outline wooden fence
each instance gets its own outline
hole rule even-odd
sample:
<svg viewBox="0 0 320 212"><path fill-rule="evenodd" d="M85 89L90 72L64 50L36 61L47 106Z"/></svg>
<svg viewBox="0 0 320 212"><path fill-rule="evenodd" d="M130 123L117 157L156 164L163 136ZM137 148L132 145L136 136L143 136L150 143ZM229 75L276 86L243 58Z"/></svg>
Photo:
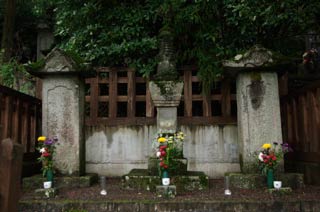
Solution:
<svg viewBox="0 0 320 212"><path fill-rule="evenodd" d="M0 85L0 140L7 138L9 138L18 143L23 145L24 153L25 157L29 155L34 155L37 139L41 131L41 101L31 96L21 93L9 88Z"/></svg>
<svg viewBox="0 0 320 212"><path fill-rule="evenodd" d="M97 77L86 79L86 126L92 126L102 124L107 126L124 125L147 125L156 123L156 111L151 99L148 83L146 79L138 75L133 69L127 68L114 68L102 67L97 69ZM180 70L181 78L184 82L184 89L181 103L178 108L178 120L180 124L236 124L236 94L235 82L230 80L225 80L217 82L214 87L208 95L201 95L201 83L196 74L196 68L192 67L185 67Z"/></svg>
<svg viewBox="0 0 320 212"><path fill-rule="evenodd" d="M18 212L18 201L20 197L21 167L22 166L23 146L20 144L14 142L10 139L6 139L4 140L0 140L0 199L0 212Z"/></svg>
<svg viewBox="0 0 320 212"><path fill-rule="evenodd" d="M293 148L294 152L288 155L287 161L291 164L289 168L297 171L301 171L305 173L306 182L320 184L320 167L315 168L313 165L320 164L320 80L299 90L292 91L286 96L282 97L281 102L282 127L283 129L283 140L288 142ZM309 169L307 164L311 165Z"/></svg>

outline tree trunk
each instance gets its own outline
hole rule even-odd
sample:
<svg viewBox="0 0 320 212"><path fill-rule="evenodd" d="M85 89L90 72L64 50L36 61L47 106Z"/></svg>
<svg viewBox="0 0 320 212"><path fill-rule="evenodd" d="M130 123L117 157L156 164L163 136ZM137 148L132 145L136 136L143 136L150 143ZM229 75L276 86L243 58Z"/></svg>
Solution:
<svg viewBox="0 0 320 212"><path fill-rule="evenodd" d="M4 12L3 32L2 38L1 47L4 51L3 53L3 57L1 62L8 62L10 59L12 55L13 51L13 40L15 24L16 1L17 0L4 0L5 5Z"/></svg>

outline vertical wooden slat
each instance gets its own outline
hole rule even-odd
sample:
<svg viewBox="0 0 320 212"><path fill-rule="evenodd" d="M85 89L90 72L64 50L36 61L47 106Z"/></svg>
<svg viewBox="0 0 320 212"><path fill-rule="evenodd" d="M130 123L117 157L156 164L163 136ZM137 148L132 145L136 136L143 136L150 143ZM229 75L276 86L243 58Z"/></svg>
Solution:
<svg viewBox="0 0 320 212"><path fill-rule="evenodd" d="M91 79L90 82L90 120L91 124L95 124L97 123L98 113L98 105L99 85L98 78L99 80L99 75L95 76L97 77Z"/></svg>
<svg viewBox="0 0 320 212"><path fill-rule="evenodd" d="M27 111L27 103L25 102L23 102L22 110L21 123L22 121L21 137L23 138L22 140L22 144L24 148L24 152L27 152L28 148L27 149L28 141L27 143L28 132L28 128Z"/></svg>
<svg viewBox="0 0 320 212"><path fill-rule="evenodd" d="M30 127L31 120L30 107L30 103L27 103L26 106L26 124L27 122L26 130L26 134L27 136L25 137L27 141L26 148L26 152L30 152L31 144L31 138L30 133L31 125Z"/></svg>
<svg viewBox="0 0 320 212"><path fill-rule="evenodd" d="M184 108L185 106L184 115L187 117L191 117L192 115L192 71L190 70L185 70L184 73L184 96L183 94L184 102Z"/></svg>
<svg viewBox="0 0 320 212"><path fill-rule="evenodd" d="M318 138L316 142L317 142L317 146L318 148L314 151L320 152L320 144L319 140L320 136L320 129L319 131L320 127L320 88L318 88L316 89L315 100L316 107L315 118L315 122L317 130L316 133L317 131L317 138Z"/></svg>
<svg viewBox="0 0 320 212"><path fill-rule="evenodd" d="M221 93L222 97L221 108L222 106L222 114L224 117L232 115L231 114L231 97L230 92L231 94L230 81L227 79L222 81Z"/></svg>
<svg viewBox="0 0 320 212"><path fill-rule="evenodd" d="M288 99L285 104L286 104L286 108L287 124L287 139L289 140L287 140L291 145L293 142L293 131L292 114L292 105L291 107L290 103Z"/></svg>
<svg viewBox="0 0 320 212"><path fill-rule="evenodd" d="M292 119L294 136L293 137L294 144L298 145L299 140L298 125L298 112L296 103L296 99L294 97L292 100Z"/></svg>
<svg viewBox="0 0 320 212"><path fill-rule="evenodd" d="M37 106L33 105L30 105L31 109L30 120L30 147L29 152L34 152L36 147L35 145L36 135L36 124L35 111L35 107Z"/></svg>
<svg viewBox="0 0 320 212"><path fill-rule="evenodd" d="M302 134L301 138L304 138L303 147L304 151L309 151L310 139L309 140L308 125L309 125L308 120L307 104L306 101L306 95L302 95L300 98L300 100L302 111L302 121L303 119L302 128Z"/></svg>
<svg viewBox="0 0 320 212"><path fill-rule="evenodd" d="M146 117L154 117L154 105L152 100L150 91L149 86L149 80L147 80L146 85Z"/></svg>
<svg viewBox="0 0 320 212"><path fill-rule="evenodd" d="M36 133L35 146L37 146L37 138L42 135L42 117L41 117L42 115L41 104L36 104ZM20 134L21 136L21 133Z"/></svg>
<svg viewBox="0 0 320 212"><path fill-rule="evenodd" d="M4 123L3 119L4 109L3 99L4 101L3 97L4 98L3 94L0 92L0 140L4 139L3 138L3 133Z"/></svg>
<svg viewBox="0 0 320 212"><path fill-rule="evenodd" d="M13 129L12 138L14 141L15 142L20 143L21 141L19 139L20 135L19 137L21 127L19 126L21 125L20 118L21 106L20 108L21 102L21 101L18 97L17 99L16 97L14 106L13 121Z"/></svg>
<svg viewBox="0 0 320 212"><path fill-rule="evenodd" d="M109 89L109 117L111 118L115 118L117 114L117 71L114 69L113 68L110 72Z"/></svg>
<svg viewBox="0 0 320 212"><path fill-rule="evenodd" d="M288 93L288 72L287 72L281 76L278 81L279 83L278 82L279 86L279 93L280 97L283 96L287 95Z"/></svg>
<svg viewBox="0 0 320 212"><path fill-rule="evenodd" d="M128 89L127 93L128 97L128 102L127 115L130 119L131 118L135 116L136 108L136 84L135 71L131 69L129 69L128 72L128 85L127 89Z"/></svg>
<svg viewBox="0 0 320 212"><path fill-rule="evenodd" d="M3 138L9 138L11 137L12 127L12 105L11 107L12 101L12 96L5 96L5 104L3 118L3 133L2 131Z"/></svg>

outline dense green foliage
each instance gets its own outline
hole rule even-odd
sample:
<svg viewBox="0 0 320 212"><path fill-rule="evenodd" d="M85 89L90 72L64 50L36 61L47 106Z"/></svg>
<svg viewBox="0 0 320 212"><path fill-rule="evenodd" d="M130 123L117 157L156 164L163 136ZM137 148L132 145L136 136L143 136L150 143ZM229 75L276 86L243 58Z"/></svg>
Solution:
<svg viewBox="0 0 320 212"><path fill-rule="evenodd" d="M136 67L142 74L147 75L155 69L157 49L157 35L160 28L169 26L174 30L178 64L197 64L199 68L198 74L205 82L207 88L221 71L221 61L227 59L257 43L288 55L301 54L304 49L304 40L300 37L308 30L318 30L317 12L320 8L318 1L314 0L289 0L281 1L259 0L200 0L188 1L179 0L111 1L93 0L89 1L79 0L66 1L60 0L56 7L56 33L61 39L61 45L65 48L76 52L95 65L126 65Z"/></svg>
<svg viewBox="0 0 320 212"><path fill-rule="evenodd" d="M319 32L319 18L320 4L318 0L284 0L280 1L268 0L138 0L124 0L120 1L112 0L92 0L88 1L82 0L36 0L29 2L36 17L52 21L54 27L58 45L63 48L77 53L95 66L128 66L135 67L143 76L148 76L155 70L158 51L158 32L163 27L171 27L174 33L178 65L196 64L199 68L198 75L203 79L204 87L208 88L213 81L221 72L221 62L232 57L256 44L261 44L266 47L290 56L301 56L304 50L304 39L302 35L311 30Z"/></svg>

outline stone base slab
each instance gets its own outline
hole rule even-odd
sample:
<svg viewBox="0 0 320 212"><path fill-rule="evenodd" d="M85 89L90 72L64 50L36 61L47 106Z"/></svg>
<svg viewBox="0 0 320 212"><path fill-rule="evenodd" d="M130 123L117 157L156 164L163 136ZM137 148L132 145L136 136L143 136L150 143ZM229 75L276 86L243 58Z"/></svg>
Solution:
<svg viewBox="0 0 320 212"><path fill-rule="evenodd" d="M75 187L89 187L98 181L98 175L96 174L88 174L84 176L58 176L60 177L55 176L54 179L54 187L58 188L65 187L70 187L68 188ZM23 182L22 187L25 190L42 188L43 186L43 182L47 180L41 175L35 175L31 177L23 178Z"/></svg>
<svg viewBox="0 0 320 212"><path fill-rule="evenodd" d="M156 186L156 193L158 197L174 198L175 197L177 193L176 192L176 186L174 185L165 186L163 185L159 185L161 186Z"/></svg>
<svg viewBox="0 0 320 212"><path fill-rule="evenodd" d="M267 191L271 194L278 196L290 194L292 193L292 189L289 187L283 187L279 189L271 188L273 189L268 189Z"/></svg>
<svg viewBox="0 0 320 212"><path fill-rule="evenodd" d="M156 186L161 185L161 176L149 175L148 169L134 169L127 175L123 176L122 185L124 189L140 189L152 191L156 191ZM209 178L202 172L187 172L186 175L170 177L170 183L176 186L178 192L183 191L187 191L207 189L209 185Z"/></svg>
<svg viewBox="0 0 320 212"><path fill-rule="evenodd" d="M58 193L58 189L56 188L50 188L46 189L42 188L43 189L36 189L35 192L36 196L50 198L54 198Z"/></svg>
<svg viewBox="0 0 320 212"><path fill-rule="evenodd" d="M254 189L263 188L267 187L267 177L259 174L254 174L232 173L227 173L224 175L229 176L230 183L230 187L239 188L250 189ZM274 176L274 180L281 181L282 181L282 186L285 187L290 187L294 189L298 188L302 188L304 187L303 174L297 173L280 173L282 174L277 174Z"/></svg>

